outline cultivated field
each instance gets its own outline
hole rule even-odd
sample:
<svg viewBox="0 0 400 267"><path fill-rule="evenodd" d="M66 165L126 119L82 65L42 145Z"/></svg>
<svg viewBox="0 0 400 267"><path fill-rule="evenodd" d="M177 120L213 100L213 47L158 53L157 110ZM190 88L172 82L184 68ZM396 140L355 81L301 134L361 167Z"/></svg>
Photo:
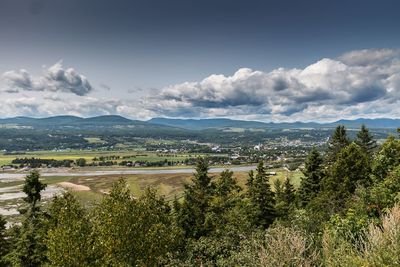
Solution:
<svg viewBox="0 0 400 267"><path fill-rule="evenodd" d="M142 161L155 162L167 160L168 161L183 161L189 158L195 158L201 156L213 156L214 154L179 153L161 152L152 152L141 150L116 150L112 151L92 150L69 150L65 151L37 151L21 153L5 154L0 154L0 166L11 164L11 161L17 158L33 158L63 160L76 160L83 157L89 165L95 158L105 157L105 160L110 160L118 162L125 161ZM218 156L227 156L222 154L218 154ZM115 159L110 157L120 157Z"/></svg>

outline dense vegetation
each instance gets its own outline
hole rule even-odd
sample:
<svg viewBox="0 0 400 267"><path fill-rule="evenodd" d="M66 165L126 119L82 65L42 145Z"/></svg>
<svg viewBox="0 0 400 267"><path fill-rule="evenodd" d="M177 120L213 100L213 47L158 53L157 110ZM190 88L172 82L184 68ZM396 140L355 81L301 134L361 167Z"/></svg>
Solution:
<svg viewBox="0 0 400 267"><path fill-rule="evenodd" d="M4 266L183 266L400 266L400 141L391 135L379 148L367 128L363 127L354 140L349 139L344 127L338 126L329 141L328 150L323 154L314 149L309 152L303 171L305 176L299 188L294 187L289 179L271 184L263 162L260 162L255 172L249 173L246 189L241 188L237 183L233 173L227 170L216 177L209 176L207 161L201 158L197 161L196 170L191 182L185 185L183 198L169 203L149 188L139 199L132 195L123 179L118 181L107 195L90 207L83 207L70 192L54 198L47 209L40 205L40 193L46 186L39 181L39 174L35 171L27 176L23 190L27 194L22 224L5 230L4 220L0 218L0 255Z"/></svg>

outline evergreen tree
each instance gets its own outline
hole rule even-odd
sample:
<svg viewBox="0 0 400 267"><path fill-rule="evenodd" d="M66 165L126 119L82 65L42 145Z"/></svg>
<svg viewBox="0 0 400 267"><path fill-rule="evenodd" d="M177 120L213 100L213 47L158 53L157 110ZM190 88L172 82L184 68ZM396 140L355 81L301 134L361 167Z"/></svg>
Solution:
<svg viewBox="0 0 400 267"><path fill-rule="evenodd" d="M196 171L190 184L184 184L184 200L180 208L180 213L178 217L178 224L184 232L186 237L195 238L199 238L206 235L210 231L209 227L206 223L206 214L210 206L210 201L213 193L214 187L213 183L211 182L211 178L208 174L208 161L202 157L197 160Z"/></svg>
<svg viewBox="0 0 400 267"><path fill-rule="evenodd" d="M275 197L277 203L283 201L284 186L281 180L279 179L275 179L273 183L274 187Z"/></svg>
<svg viewBox="0 0 400 267"><path fill-rule="evenodd" d="M220 198L224 200L229 200L230 196L236 194L241 191L241 187L238 185L236 180L233 176L233 172L228 170L224 170L220 175L215 184L215 195Z"/></svg>
<svg viewBox="0 0 400 267"><path fill-rule="evenodd" d="M274 180L276 205L275 204L276 213L277 217L278 217L282 219L287 219L288 215L290 211L294 206L295 202L295 190L293 185L291 182L289 177L287 177L283 183L278 179ZM275 190L278 189L278 191Z"/></svg>
<svg viewBox="0 0 400 267"><path fill-rule="evenodd" d="M47 230L44 215L37 204L41 199L41 192L45 189L46 185L41 182L39 172L35 170L26 176L23 188L23 192L27 195L24 199L29 206L28 210L24 211L25 215L21 226L15 231L16 235L12 238L16 240L8 256L13 265L30 267L43 265L47 261L45 239Z"/></svg>
<svg viewBox="0 0 400 267"><path fill-rule="evenodd" d="M358 184L359 185L368 186L370 183L370 166L368 158L363 149L356 144L352 143L347 147L345 148L339 153L336 161L331 168L329 177L326 180L325 189L329 191L332 195L336 194L343 199L351 194L353 194Z"/></svg>
<svg viewBox="0 0 400 267"><path fill-rule="evenodd" d="M295 190L294 186L291 182L291 180L288 176L285 180L284 184L283 199L285 203L289 206L293 205L295 200Z"/></svg>
<svg viewBox="0 0 400 267"><path fill-rule="evenodd" d="M35 209L36 205L37 202L41 200L41 192L45 189L47 185L42 183L40 180L40 176L39 171L35 170L30 173L30 174L26 176L25 181L23 188L23 192L27 195L24 200L28 203L30 204L31 209Z"/></svg>
<svg viewBox="0 0 400 267"><path fill-rule="evenodd" d="M254 177L254 171L252 170L250 170L248 174L247 182L246 183L247 190L247 194L251 199L251 197L253 193L252 189L253 191Z"/></svg>
<svg viewBox="0 0 400 267"><path fill-rule="evenodd" d="M361 127L360 131L357 134L356 144L357 144L368 154L366 155L372 156L373 149L374 150L377 146L376 142L373 138L373 137L369 132L369 131L364 124Z"/></svg>
<svg viewBox="0 0 400 267"><path fill-rule="evenodd" d="M256 171L257 173L250 189L250 208L252 212L251 219L253 224L261 227L265 229L271 224L272 224L276 216L275 207L275 199L274 194L271 190L269 182L269 177L266 173L264 165L261 160L257 167Z"/></svg>
<svg viewBox="0 0 400 267"><path fill-rule="evenodd" d="M299 199L299 203L301 207L305 207L309 201L317 195L320 190L321 186L321 181L323 177L323 160L320 154L316 148L313 148L310 152L305 162L305 167L303 171L304 176L301 181L298 195Z"/></svg>
<svg viewBox="0 0 400 267"><path fill-rule="evenodd" d="M329 141L328 146L328 158L327 156L328 163L333 163L337 158L338 153L345 147L350 143L346 133L346 129L344 125L341 125L337 126L332 136Z"/></svg>
<svg viewBox="0 0 400 267"><path fill-rule="evenodd" d="M8 239L7 240L6 229L6 220L0 214L0 266L8 266L8 262L6 261L5 256L8 252L10 247L10 243Z"/></svg>

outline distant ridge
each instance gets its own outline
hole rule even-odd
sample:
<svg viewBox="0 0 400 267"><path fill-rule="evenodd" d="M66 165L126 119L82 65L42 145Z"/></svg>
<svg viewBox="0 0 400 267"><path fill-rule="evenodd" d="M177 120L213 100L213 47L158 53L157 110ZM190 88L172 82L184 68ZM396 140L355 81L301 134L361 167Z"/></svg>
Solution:
<svg viewBox="0 0 400 267"><path fill-rule="evenodd" d="M303 122L286 122L276 123L272 122L268 123L256 121L249 121L225 119L218 118L214 119L180 119L158 118L154 118L148 121L148 122L152 123L193 130L201 130L213 128L225 128L229 127L246 128L316 128L335 127L338 125L344 125L349 128L359 128L363 124L370 128L389 128L391 129L400 127L400 119L390 119L386 118L372 119L361 119L363 118L352 120L339 120L335 122L329 123Z"/></svg>
<svg viewBox="0 0 400 267"><path fill-rule="evenodd" d="M128 119L124 117L117 115L108 115L85 118L74 116L65 115L67 116L56 116L44 118L17 117L14 118L0 119L0 124L13 124L30 126L35 127L45 127L68 126L89 126L87 125L96 126L104 126L127 125L146 125L147 123L143 121L133 120Z"/></svg>
<svg viewBox="0 0 400 267"><path fill-rule="evenodd" d="M236 120L224 118L198 119L182 119L160 118L153 118L147 121L133 120L117 115L105 115L86 118L66 115L64 116L56 116L44 118L34 118L21 116L12 118L0 119L0 124L12 124L42 128L67 127L111 127L120 125L129 126L135 126L144 128L149 127L163 127L178 128L188 130L197 130L229 128L261 129L272 128L276 129L289 128L327 128L335 127L340 124L350 128L359 128L363 123L369 128L386 128L391 129L400 127L400 119L391 119L387 118L369 119L361 118L353 120L340 120L330 123L302 122L283 122L279 123L254 121Z"/></svg>

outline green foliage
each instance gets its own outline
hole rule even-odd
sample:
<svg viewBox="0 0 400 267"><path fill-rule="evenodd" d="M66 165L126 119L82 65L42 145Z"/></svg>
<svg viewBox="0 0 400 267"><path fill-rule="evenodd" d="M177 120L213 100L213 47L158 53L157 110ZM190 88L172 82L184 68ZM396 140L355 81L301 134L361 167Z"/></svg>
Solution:
<svg viewBox="0 0 400 267"><path fill-rule="evenodd" d="M299 203L301 207L305 207L311 199L313 199L319 192L321 188L321 181L323 177L323 165L322 167L323 160L319 152L314 148L310 152L305 162L305 167L303 171L304 177L301 181L298 195L299 199Z"/></svg>
<svg viewBox="0 0 400 267"><path fill-rule="evenodd" d="M44 184L38 179L40 179L40 175L38 171L37 170L33 170L26 176L25 181L23 188L23 192L27 195L25 199L24 200L31 205L32 208L35 208L37 202L41 200L41 191L42 191L46 188L46 184Z"/></svg>
<svg viewBox="0 0 400 267"><path fill-rule="evenodd" d="M295 207L295 205L296 193L293 185L290 181L290 177L287 177L284 182L283 185L277 178L274 182L275 190L279 189L277 190L279 191L275 191L275 197L276 203L275 208L277 217L281 218L282 219L287 219L290 211Z"/></svg>
<svg viewBox="0 0 400 267"><path fill-rule="evenodd" d="M214 189L214 186L208 173L208 164L207 160L203 158L199 158L197 162L195 173L190 184L184 184L184 201L179 209L178 224L183 230L186 237L193 238L199 238L206 235L211 229L211 227L206 220L206 214L210 207L210 203ZM221 187L221 190L226 190Z"/></svg>
<svg viewBox="0 0 400 267"><path fill-rule="evenodd" d="M265 229L271 224L272 224L276 216L275 207L274 209L275 202L275 198L274 194L271 190L269 182L269 177L266 173L264 165L262 161L258 165L256 171L257 173L248 190L249 194L249 205L250 219L255 226L261 227Z"/></svg>
<svg viewBox="0 0 400 267"><path fill-rule="evenodd" d="M363 234L365 236L356 242L351 237L350 231L348 236L344 236L343 231L337 231L334 229L327 229L324 233L322 247L324 266L398 266L400 261L400 207L397 205L389 211L386 215L382 216L379 226L371 222Z"/></svg>
<svg viewBox="0 0 400 267"><path fill-rule="evenodd" d="M357 144L352 143L340 151L337 158L330 171L329 177L325 182L325 189L332 193L336 192L338 194L342 197L347 197L354 192L357 186L360 185L366 186L370 184L370 167L367 155L365 153Z"/></svg>
<svg viewBox="0 0 400 267"><path fill-rule="evenodd" d="M327 162L330 163L335 162L340 151L350 143L349 139L348 139L345 126L341 125L340 125L336 127L336 128L328 143L328 149Z"/></svg>
<svg viewBox="0 0 400 267"><path fill-rule="evenodd" d="M14 235L11 237L14 241L10 253L6 256L13 265L22 266L39 266L47 261L45 239L47 228L46 230L45 216L36 204L41 200L41 191L45 189L46 185L40 182L40 176L37 171L33 171L26 176L23 188L23 192L28 196L23 199L29 204L30 208L25 213L22 225L14 230Z"/></svg>
<svg viewBox="0 0 400 267"><path fill-rule="evenodd" d="M26 178L23 190L28 196L24 199L30 207L25 214L21 226L15 226L9 231L5 231L5 223L0 216L0 266L141 266L399 266L400 256L400 141L389 137L372 158L373 142L367 129L363 126L355 143L349 143L344 126L338 126L331 140L328 153L324 159L316 149L311 150L305 163L304 176L297 192L289 177L284 180L274 179L274 193L271 189L270 180L262 161L259 163L255 172L251 171L247 181L247 191L243 192L232 171L226 170L214 177L209 176L207 159L199 158L191 182L185 185L182 199L175 198L170 205L153 190L149 189L139 198L133 196L124 180L119 180L102 200L88 208L82 207L70 192L53 199L45 214L38 203L46 185L41 184L39 172L32 172Z"/></svg>
<svg viewBox="0 0 400 267"><path fill-rule="evenodd" d="M16 235L13 236L14 243L10 252L7 257L13 266L25 266L27 267L40 266L47 261L46 252L46 246L45 242L46 234L45 222L42 218L38 218L30 217L29 219L25 219L21 227L17 230L15 232Z"/></svg>
<svg viewBox="0 0 400 267"><path fill-rule="evenodd" d="M367 155L372 156L373 151L377 146L376 142L371 134L364 124L361 127L360 131L357 134L356 144L360 146L364 151Z"/></svg>
<svg viewBox="0 0 400 267"><path fill-rule="evenodd" d="M170 208L162 198L157 197L153 190L147 190L143 196L137 199L132 196L124 180L121 180L115 184L109 195L104 198L93 211L92 215L93 221L93 228L96 250L100 256L99 261L102 265L115 266L154 266L163 262L167 258L168 254L174 252L180 239L179 231L173 224Z"/></svg>
<svg viewBox="0 0 400 267"><path fill-rule="evenodd" d="M360 196L363 203L363 208L369 215L378 217L388 209L392 208L396 204L394 203L400 202L400 165L383 180L379 181L374 184L369 188L360 192Z"/></svg>
<svg viewBox="0 0 400 267"><path fill-rule="evenodd" d="M9 240L7 239L6 228L6 221L0 214L0 266L7 266L7 262L5 259L6 254L9 252L10 244Z"/></svg>
<svg viewBox="0 0 400 267"><path fill-rule="evenodd" d="M93 247L92 226L86 212L76 199L71 193L66 193L61 197L55 197L53 200L49 209L49 213L50 217L46 243L47 247L47 255L51 266L93 266L96 258L95 251L93 251Z"/></svg>
<svg viewBox="0 0 400 267"><path fill-rule="evenodd" d="M400 141L395 139L394 137L390 136L381 147L379 151L373 161L372 170L373 174L380 180L384 179L388 173L392 170L397 166L400 165Z"/></svg>
<svg viewBox="0 0 400 267"><path fill-rule="evenodd" d="M344 238L348 238L350 242L356 242L363 238L363 233L367 228L369 223L369 219L367 215L362 213L363 214L358 214L354 209L348 209L346 213L342 217L338 214L333 215L328 222L327 227L330 231L335 231L336 234L340 235Z"/></svg>
<svg viewBox="0 0 400 267"><path fill-rule="evenodd" d="M76 165L80 167L82 167L86 166L86 162L87 163L85 158L80 158L76 160Z"/></svg>

